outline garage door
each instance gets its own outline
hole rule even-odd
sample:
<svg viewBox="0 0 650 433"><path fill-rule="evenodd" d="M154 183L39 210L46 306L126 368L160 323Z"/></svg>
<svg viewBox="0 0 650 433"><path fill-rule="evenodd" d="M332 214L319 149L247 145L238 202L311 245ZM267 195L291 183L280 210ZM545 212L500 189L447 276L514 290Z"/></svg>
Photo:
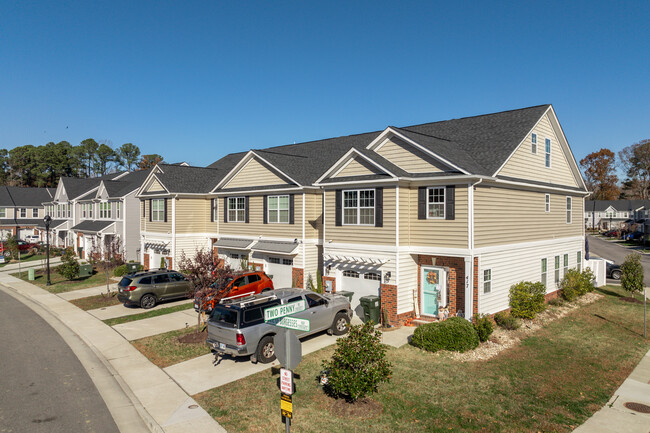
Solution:
<svg viewBox="0 0 650 433"><path fill-rule="evenodd" d="M229 250L221 248L219 250L218 257L223 260L230 265L232 271L240 271L242 268L241 264L243 259L248 260L248 253L243 251L237 250Z"/></svg>
<svg viewBox="0 0 650 433"><path fill-rule="evenodd" d="M267 256L265 259L267 266L267 274L272 277L273 284L275 289L282 288L289 288L293 286L292 278L293 258L284 258L272 256Z"/></svg>
<svg viewBox="0 0 650 433"><path fill-rule="evenodd" d="M345 270L342 276L342 288L339 290L350 291L354 293L352 303L352 307L359 316L362 317L359 298L370 295L379 296L379 292L381 280L381 273L378 271L367 271Z"/></svg>

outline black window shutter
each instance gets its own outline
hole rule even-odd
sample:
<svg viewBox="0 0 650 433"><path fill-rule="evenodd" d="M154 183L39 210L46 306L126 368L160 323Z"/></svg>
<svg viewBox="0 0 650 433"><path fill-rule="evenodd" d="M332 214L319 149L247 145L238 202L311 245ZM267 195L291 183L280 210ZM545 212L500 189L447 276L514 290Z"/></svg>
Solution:
<svg viewBox="0 0 650 433"><path fill-rule="evenodd" d="M342 190L336 190L335 193L335 225L337 226L341 226L342 224L341 218L342 208Z"/></svg>
<svg viewBox="0 0 650 433"><path fill-rule="evenodd" d="M290 194L289 197L289 224L294 224L294 194Z"/></svg>
<svg viewBox="0 0 650 433"><path fill-rule="evenodd" d="M455 220L455 185L451 185L446 187L445 191L446 213L446 220Z"/></svg>
<svg viewBox="0 0 650 433"><path fill-rule="evenodd" d="M212 200L211 198L210 213L210 218L211 222L215 222L214 214L215 204L216 200L213 198Z"/></svg>
<svg viewBox="0 0 650 433"><path fill-rule="evenodd" d="M149 220L151 223L152 219L152 199L149 199Z"/></svg>
<svg viewBox="0 0 650 433"><path fill-rule="evenodd" d="M167 214L168 200L166 197L164 200L164 222L167 222Z"/></svg>
<svg viewBox="0 0 650 433"><path fill-rule="evenodd" d="M375 227L383 227L383 187L379 187L375 189Z"/></svg>
<svg viewBox="0 0 650 433"><path fill-rule="evenodd" d="M228 198L224 196L223 205L224 219L224 223L227 223L228 221Z"/></svg>
<svg viewBox="0 0 650 433"><path fill-rule="evenodd" d="M245 223L249 223L249 196L245 196Z"/></svg>
<svg viewBox="0 0 650 433"><path fill-rule="evenodd" d="M423 220L427 219L427 187L418 187L418 219Z"/></svg>
<svg viewBox="0 0 650 433"><path fill-rule="evenodd" d="M266 196L263 196L263 223L266 224L268 223L268 195L264 195Z"/></svg>

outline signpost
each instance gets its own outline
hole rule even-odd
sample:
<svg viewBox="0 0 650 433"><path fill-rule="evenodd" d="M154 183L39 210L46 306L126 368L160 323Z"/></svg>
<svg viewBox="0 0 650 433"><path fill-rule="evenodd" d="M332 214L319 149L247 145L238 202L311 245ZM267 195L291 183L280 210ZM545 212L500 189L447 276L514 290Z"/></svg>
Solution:
<svg viewBox="0 0 650 433"><path fill-rule="evenodd" d="M277 326L289 329L302 331L309 332L310 330L310 324L309 320L290 317L284 317L276 323L272 323Z"/></svg>

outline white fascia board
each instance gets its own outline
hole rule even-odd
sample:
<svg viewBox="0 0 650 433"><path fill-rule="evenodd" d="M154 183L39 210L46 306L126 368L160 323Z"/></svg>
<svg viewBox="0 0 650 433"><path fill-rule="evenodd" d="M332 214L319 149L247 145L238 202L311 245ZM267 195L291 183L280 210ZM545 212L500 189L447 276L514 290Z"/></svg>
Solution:
<svg viewBox="0 0 650 433"><path fill-rule="evenodd" d="M305 187L287 187L289 188L279 187L281 188L265 189L256 189L233 191L219 191L210 193L210 197L217 197L238 196L251 194L256 193L263 193L270 192L274 193L285 192L294 192L302 191Z"/></svg>
<svg viewBox="0 0 650 433"><path fill-rule="evenodd" d="M388 134L392 134L396 136L425 153L444 163L444 164L465 174L469 175L470 173L456 165L439 155L416 142L391 127L387 127L378 137L365 147L370 150L374 150L383 144L384 140L388 138Z"/></svg>
<svg viewBox="0 0 650 433"><path fill-rule="evenodd" d="M250 150L228 173L210 192L213 193L222 188L226 185L234 178L236 174L244 168L253 158L257 158L262 161L267 165L275 170L279 174L292 182L297 185L302 185L296 181L281 170L259 155L252 150Z"/></svg>
<svg viewBox="0 0 650 433"><path fill-rule="evenodd" d="M364 155L354 148L352 148L347 152L338 160L320 177L316 180L315 184L317 185L323 180L329 177L333 176L337 174L355 157L351 156L354 154L361 157L375 167L394 178L397 178L397 176L376 162Z"/></svg>
<svg viewBox="0 0 650 433"><path fill-rule="evenodd" d="M384 179L362 180L356 181L334 182L329 182L325 184L319 184L324 188L331 186L339 186L343 185L352 187L355 185L369 184L390 183L396 183L400 180L398 178Z"/></svg>
<svg viewBox="0 0 650 433"><path fill-rule="evenodd" d="M154 196L167 195L171 194L164 184L153 172L151 172L137 191L135 196L138 198L142 198ZM145 191L151 184L155 179L163 188L165 192L156 192L152 194L143 195Z"/></svg>
<svg viewBox="0 0 650 433"><path fill-rule="evenodd" d="M572 162L574 174L579 180L582 188L586 189L586 185L583 178L578 165L568 143L562 127L552 105L551 105L547 111L551 111L554 122L557 124L558 130L559 134L565 147L565 151L571 155L570 161Z"/></svg>

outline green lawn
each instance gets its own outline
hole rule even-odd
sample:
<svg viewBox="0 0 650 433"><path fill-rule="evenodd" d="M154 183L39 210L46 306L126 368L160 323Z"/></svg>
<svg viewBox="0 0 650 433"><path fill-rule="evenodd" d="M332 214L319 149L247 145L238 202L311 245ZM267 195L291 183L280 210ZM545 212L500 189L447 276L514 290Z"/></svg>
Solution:
<svg viewBox="0 0 650 433"><path fill-rule="evenodd" d="M23 271L21 276L17 273L10 274L15 277L20 278L52 293L59 293L93 287L106 284L106 275L103 273L94 273L91 277L87 277L70 281L66 280L54 270L56 266L51 266L50 279L51 283L50 287L46 285L47 280L46 277L41 269L36 270L35 279L34 281L29 281L27 271ZM110 279L110 284L114 284L116 282Z"/></svg>
<svg viewBox="0 0 650 433"><path fill-rule="evenodd" d="M42 260L46 258L46 254L38 254L24 253L26 254L21 254L21 258L20 262L22 263L25 262L29 262L38 260ZM19 260L11 260L6 263L0 264L0 269L8 264L17 264Z"/></svg>
<svg viewBox="0 0 650 433"><path fill-rule="evenodd" d="M196 332L196 322L188 327L190 328L173 331L133 341L133 345L158 367L162 368L197 357L210 353L210 348L204 341L190 344L178 342L178 338L188 334Z"/></svg>
<svg viewBox="0 0 650 433"><path fill-rule="evenodd" d="M71 300L69 302L86 311L109 306L117 305L121 304L114 292L110 295L103 294L87 297Z"/></svg>
<svg viewBox="0 0 650 433"><path fill-rule="evenodd" d="M104 320L107 325L112 326L133 321L154 317L188 309L193 308L193 302L188 302L190 303L170 307L147 311L143 313L120 317Z"/></svg>
<svg viewBox="0 0 650 433"><path fill-rule="evenodd" d="M295 417L290 428L296 432L398 432L444 432L455 431L506 432L571 431L603 406L650 348L650 340L643 340L643 305L621 301L620 296L626 296L619 287L609 286L602 291L604 298L573 311L529 336L513 347L486 361L461 362L444 353L432 354L407 345L398 349L390 348L387 355L394 368L390 383L381 385L378 393L370 398L384 409L380 414L349 414L346 405L326 397L316 384L322 360L330 357L335 348L330 347L304 357L296 372L300 377L293 399ZM267 370L234 383L193 396L211 415L230 432L254 432L285 431L280 419L280 399L275 377Z"/></svg>

